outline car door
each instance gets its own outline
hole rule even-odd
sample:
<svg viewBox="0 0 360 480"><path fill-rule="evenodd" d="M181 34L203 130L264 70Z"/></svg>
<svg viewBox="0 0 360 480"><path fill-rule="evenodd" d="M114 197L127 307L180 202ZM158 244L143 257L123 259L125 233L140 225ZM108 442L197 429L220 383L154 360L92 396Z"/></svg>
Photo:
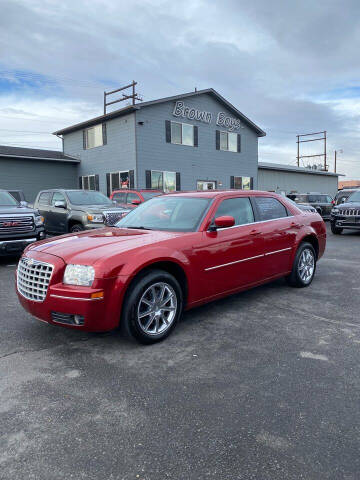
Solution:
<svg viewBox="0 0 360 480"><path fill-rule="evenodd" d="M201 270L203 281L201 286L204 296L211 296L243 287L260 281L262 277L264 245L262 237L256 224L254 224L255 216L249 197L234 197L224 199L220 202L213 216L213 220L217 217L228 215L234 217L236 223L233 227L203 232L203 246L199 258L201 258Z"/></svg>
<svg viewBox="0 0 360 480"><path fill-rule="evenodd" d="M292 256L292 252L295 247L297 233L301 225L300 223L301 215L294 216L281 201L273 197L254 196L253 201L256 212L256 217L259 223L257 224L262 233L264 244L264 273L267 278L287 273L289 270Z"/></svg>
<svg viewBox="0 0 360 480"><path fill-rule="evenodd" d="M35 203L34 207L39 210L40 214L40 215L44 217L44 223L45 229L46 231L50 231L48 227L49 225L50 202L50 201L52 194L53 193L49 191L45 191L40 193L36 202Z"/></svg>
<svg viewBox="0 0 360 480"><path fill-rule="evenodd" d="M49 231L56 233L67 233L68 203L63 193L59 192L54 192L51 199L49 212L48 217L48 225ZM55 207L55 204L59 202L65 203L66 208Z"/></svg>

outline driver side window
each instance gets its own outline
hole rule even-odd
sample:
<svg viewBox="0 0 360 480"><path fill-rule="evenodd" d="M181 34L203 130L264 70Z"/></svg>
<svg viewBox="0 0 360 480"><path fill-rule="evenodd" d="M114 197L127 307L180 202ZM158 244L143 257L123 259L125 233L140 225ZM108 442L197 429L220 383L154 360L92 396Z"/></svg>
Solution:
<svg viewBox="0 0 360 480"><path fill-rule="evenodd" d="M52 206L55 206L55 203L58 202L62 202L66 204L66 200L64 196L60 193L59 192L55 192L53 195L51 203Z"/></svg>
<svg viewBox="0 0 360 480"><path fill-rule="evenodd" d="M215 214L215 218L222 216L232 216L235 221L235 225L242 225L254 222L254 215L251 203L249 197L239 197L237 198L232 198L223 200L219 206Z"/></svg>

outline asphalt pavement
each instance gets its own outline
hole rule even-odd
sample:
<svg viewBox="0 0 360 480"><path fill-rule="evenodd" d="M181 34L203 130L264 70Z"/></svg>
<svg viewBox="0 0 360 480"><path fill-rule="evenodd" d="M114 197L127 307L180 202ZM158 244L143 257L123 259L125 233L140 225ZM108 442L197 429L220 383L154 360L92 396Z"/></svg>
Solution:
<svg viewBox="0 0 360 480"><path fill-rule="evenodd" d="M171 337L161 344L145 347L124 339L119 333L89 334L49 326L31 317L20 307L14 289L14 274L16 259L0 259L0 478L6 480L62 480L66 479L137 480L201 480L358 479L360 468L360 233L348 232L340 236L329 235L326 254L319 262L315 280L308 289L293 289L281 280L188 312Z"/></svg>

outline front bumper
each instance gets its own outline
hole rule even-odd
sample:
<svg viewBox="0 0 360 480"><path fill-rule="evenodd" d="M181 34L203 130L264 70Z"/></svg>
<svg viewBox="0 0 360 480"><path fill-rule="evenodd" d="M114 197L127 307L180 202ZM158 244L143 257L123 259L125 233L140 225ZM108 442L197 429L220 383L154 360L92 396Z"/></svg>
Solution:
<svg viewBox="0 0 360 480"><path fill-rule="evenodd" d="M16 289L19 300L24 309L32 315L45 322L53 325L85 331L106 331L114 329L119 325L122 302L128 277L117 277L106 279L95 279L92 287L81 287L62 284L63 273L66 265L62 259L45 253L32 251L30 256L34 259L55 265L52 276L44 302L40 302L27 299ZM91 298L95 294L103 293L103 298ZM74 320L79 321L77 325Z"/></svg>
<svg viewBox="0 0 360 480"><path fill-rule="evenodd" d="M331 221L334 226L338 228L351 229L355 229L360 230L360 216L352 216L336 215L336 216L332 214L331 217Z"/></svg>
<svg viewBox="0 0 360 480"><path fill-rule="evenodd" d="M0 238L0 256L17 255L21 254L26 247L31 244L37 241L41 240L45 238L45 232L43 226L34 230L33 232L26 234L26 236L22 235L18 235L14 238Z"/></svg>

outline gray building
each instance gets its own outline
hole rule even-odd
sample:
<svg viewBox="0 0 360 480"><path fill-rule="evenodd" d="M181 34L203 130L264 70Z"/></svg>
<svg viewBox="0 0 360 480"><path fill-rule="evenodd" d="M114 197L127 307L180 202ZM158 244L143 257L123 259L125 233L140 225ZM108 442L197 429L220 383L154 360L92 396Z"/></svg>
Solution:
<svg viewBox="0 0 360 480"><path fill-rule="evenodd" d="M86 189L98 189L108 195L114 190L122 187L163 189L167 191L222 188L239 188L248 189L257 187L258 149L258 137L266 135L263 131L213 89L208 89L133 105L115 111L57 131L56 135L63 136L63 154L82 160L78 168L78 178L79 186Z"/></svg>
<svg viewBox="0 0 360 480"><path fill-rule="evenodd" d="M295 166L271 163L259 162L258 167L258 186L259 190L273 191L277 193L289 194L293 192L298 193L316 192L329 194L334 197L338 190L338 177L343 175L336 173L326 172L319 170L312 170Z"/></svg>
<svg viewBox="0 0 360 480"><path fill-rule="evenodd" d="M33 202L37 193L42 189L47 188L55 188L62 186L65 188L77 188L77 169L80 162L79 159L73 158L58 151L16 147L6 146L0 146L0 189L15 190L23 190L27 201Z"/></svg>

